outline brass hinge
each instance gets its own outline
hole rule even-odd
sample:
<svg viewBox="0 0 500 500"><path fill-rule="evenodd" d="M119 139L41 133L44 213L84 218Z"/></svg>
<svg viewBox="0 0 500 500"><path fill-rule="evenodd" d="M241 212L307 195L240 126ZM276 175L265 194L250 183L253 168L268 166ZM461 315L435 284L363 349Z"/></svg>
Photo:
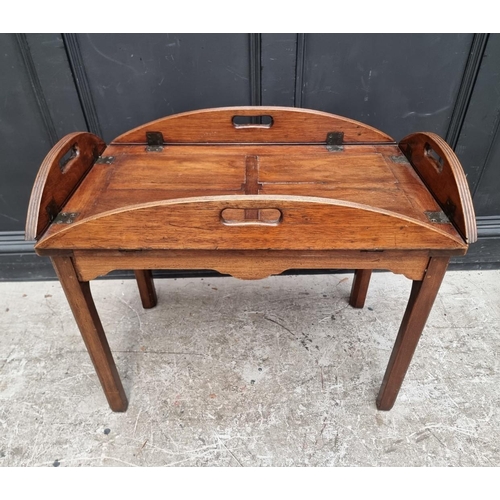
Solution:
<svg viewBox="0 0 500 500"><path fill-rule="evenodd" d="M80 214L76 212L60 212L55 218L52 223L57 224L72 224L78 216Z"/></svg>
<svg viewBox="0 0 500 500"><path fill-rule="evenodd" d="M73 212L59 212L60 208L53 198L52 198L46 207L47 213L49 217L49 222L57 224L70 224L74 222L77 217L78 217L79 213Z"/></svg>
<svg viewBox="0 0 500 500"><path fill-rule="evenodd" d="M111 156L101 156L96 159L95 164L110 164L114 162L115 157Z"/></svg>
<svg viewBox="0 0 500 500"><path fill-rule="evenodd" d="M343 151L343 146L344 132L328 132L326 139L326 149L331 152Z"/></svg>
<svg viewBox="0 0 500 500"><path fill-rule="evenodd" d="M443 211L433 212L435 211L426 211L425 214L430 222L434 223L443 224L450 223L450 221L446 215Z"/></svg>
<svg viewBox="0 0 500 500"><path fill-rule="evenodd" d="M164 140L163 136L161 132L146 132L146 138L148 146L146 147L146 151L151 152L159 152L163 151Z"/></svg>
<svg viewBox="0 0 500 500"><path fill-rule="evenodd" d="M400 156L390 156L390 160L394 163L404 164L408 165L410 164L407 158L403 155L398 155Z"/></svg>

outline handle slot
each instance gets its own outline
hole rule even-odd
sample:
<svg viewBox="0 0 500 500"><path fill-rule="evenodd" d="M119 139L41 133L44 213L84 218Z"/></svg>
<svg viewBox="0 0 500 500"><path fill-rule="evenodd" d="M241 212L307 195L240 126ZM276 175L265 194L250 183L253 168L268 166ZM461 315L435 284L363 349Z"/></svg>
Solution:
<svg viewBox="0 0 500 500"><path fill-rule="evenodd" d="M430 159L432 164L440 174L443 170L444 159L435 151L429 143L425 143L424 148L425 156L429 159Z"/></svg>
<svg viewBox="0 0 500 500"><path fill-rule="evenodd" d="M235 129L252 128L267 129L272 127L274 122L272 115L234 115L232 118L232 123Z"/></svg>
<svg viewBox="0 0 500 500"><path fill-rule="evenodd" d="M69 169L73 160L79 156L79 149L76 143L74 143L70 148L59 160L59 167L62 173L63 173Z"/></svg>
<svg viewBox="0 0 500 500"><path fill-rule="evenodd" d="M220 213L221 222L226 225L253 225L276 226L281 223L283 216L281 210L274 208L247 209L239 208L225 208Z"/></svg>

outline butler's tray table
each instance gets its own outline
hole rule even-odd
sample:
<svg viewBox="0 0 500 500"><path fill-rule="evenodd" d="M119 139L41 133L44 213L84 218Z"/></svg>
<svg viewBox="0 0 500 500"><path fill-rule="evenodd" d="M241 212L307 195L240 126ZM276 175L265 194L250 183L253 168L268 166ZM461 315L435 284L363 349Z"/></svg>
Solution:
<svg viewBox="0 0 500 500"><path fill-rule="evenodd" d="M36 253L51 258L112 410L125 411L127 399L90 292L89 281L116 269L134 269L143 306L149 308L157 304L151 269L211 269L243 279L259 279L291 269L355 269L350 305L363 308L372 269L383 269L402 274L413 281L410 297L377 399L378 409L388 410L393 406L451 257L465 254L469 244L476 240L475 218L468 185L461 165L451 148L434 133L414 133L397 143L386 134L362 123L322 112L291 108L238 107L203 110L178 114L154 121L125 133L107 145L91 133L72 133L58 142L45 159L36 178L29 207L26 232L27 239L36 239Z"/></svg>

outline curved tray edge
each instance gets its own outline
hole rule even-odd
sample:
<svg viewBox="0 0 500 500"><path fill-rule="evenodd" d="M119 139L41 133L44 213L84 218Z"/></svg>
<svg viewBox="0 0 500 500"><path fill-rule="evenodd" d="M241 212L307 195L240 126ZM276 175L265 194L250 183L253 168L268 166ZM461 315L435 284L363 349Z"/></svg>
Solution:
<svg viewBox="0 0 500 500"><path fill-rule="evenodd" d="M449 145L439 135L429 132L422 132L408 135L400 141L399 146L449 219L468 245L477 241L477 232L474 208L466 176L458 158Z"/></svg>
<svg viewBox="0 0 500 500"><path fill-rule="evenodd" d="M347 201L312 197L261 195L227 195L221 196L187 198L140 204L101 213L48 231L35 247L37 251L48 251L56 249L256 249L302 249L306 250L345 249L459 249L466 246L459 236L454 237L438 227L397 213ZM221 212L227 208L236 209L278 209L282 214L282 222L274 224L248 223L228 225L221 220Z"/></svg>
<svg viewBox="0 0 500 500"><path fill-rule="evenodd" d="M240 106L197 110L172 115L149 122L124 133L113 140L110 144L147 144L146 132L160 132L166 144L193 143L325 143L328 132L344 132L344 143L359 143L370 142L395 143L394 139L383 132L363 123L344 117L320 111L301 108L252 106ZM257 116L272 116L272 125L255 125L234 126L232 120L234 116Z"/></svg>
<svg viewBox="0 0 500 500"><path fill-rule="evenodd" d="M38 240L93 166L96 160L106 147L105 143L98 137L86 132L76 132L67 135L54 145L41 164L33 186L30 198L25 229L25 240ZM67 163L60 163L68 153L69 157Z"/></svg>

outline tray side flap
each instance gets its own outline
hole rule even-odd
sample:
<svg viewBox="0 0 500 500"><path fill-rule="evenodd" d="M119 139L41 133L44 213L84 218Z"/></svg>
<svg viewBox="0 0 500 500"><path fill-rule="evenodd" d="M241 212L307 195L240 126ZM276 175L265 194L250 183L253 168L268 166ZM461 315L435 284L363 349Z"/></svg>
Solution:
<svg viewBox="0 0 500 500"><path fill-rule="evenodd" d="M441 207L444 213L453 224L466 243L474 243L477 239L477 230L473 203L466 177L459 160L449 145L439 136L433 133L428 132L408 135L399 144L400 148L406 156L428 189Z"/></svg>
<svg viewBox="0 0 500 500"><path fill-rule="evenodd" d="M310 197L265 195L227 195L167 200L131 206L103 213L56 227L52 225L34 249L42 255L43 250L66 249L114 249L129 250L154 249L253 250L257 249L276 250L317 250L338 249L375 250L424 249L465 250L466 246L458 234L454 236L440 228L440 224L425 223L400 214L356 203L332 199Z"/></svg>
<svg viewBox="0 0 500 500"><path fill-rule="evenodd" d="M353 143L394 143L393 139L381 131L357 121L324 112L298 108L276 107L249 107L240 107L217 108L187 112L165 117L140 126L117 137L111 144L149 144L154 147L163 144L204 143L310 143L327 144L327 141L341 141L346 144Z"/></svg>
<svg viewBox="0 0 500 500"><path fill-rule="evenodd" d="M50 150L41 165L33 186L28 209L25 233L25 240L32 240L39 239L51 223L58 215L61 209L82 181L106 146L104 142L95 135L85 132L77 132L66 135Z"/></svg>

